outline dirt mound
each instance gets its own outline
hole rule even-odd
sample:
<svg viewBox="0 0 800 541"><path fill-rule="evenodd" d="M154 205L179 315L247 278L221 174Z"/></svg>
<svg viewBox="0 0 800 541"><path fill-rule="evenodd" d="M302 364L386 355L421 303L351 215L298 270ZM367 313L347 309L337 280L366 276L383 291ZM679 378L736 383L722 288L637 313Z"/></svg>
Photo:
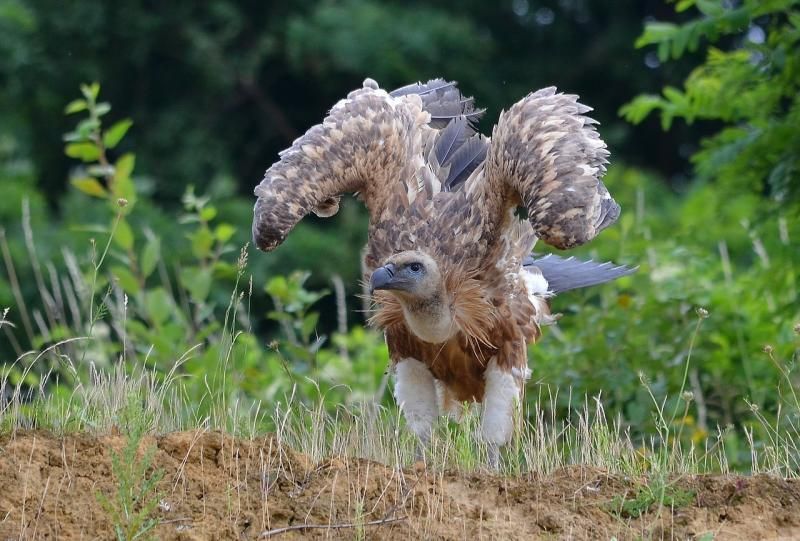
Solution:
<svg viewBox="0 0 800 541"><path fill-rule="evenodd" d="M498 538L509 539L600 539L641 537L659 539L757 539L800 538L800 482L763 476L748 478L702 476L675 480L661 501L675 501L674 507L648 506L643 481L621 479L590 468L572 467L548 476L507 477L427 471L423 468L400 470L365 460L330 459L319 464L281 447L272 435L256 440L237 440L219 433L183 432L145 440L143 447L156 446L153 467L165 473L157 488L159 503L153 514L160 520L153 537L178 540L325 537L339 538L428 539ZM113 539L113 525L99 501L98 493L113 498L118 486L111 468L112 449L122 449L125 440L120 436L96 437L77 435L58 438L34 431L0 438L0 539Z"/></svg>

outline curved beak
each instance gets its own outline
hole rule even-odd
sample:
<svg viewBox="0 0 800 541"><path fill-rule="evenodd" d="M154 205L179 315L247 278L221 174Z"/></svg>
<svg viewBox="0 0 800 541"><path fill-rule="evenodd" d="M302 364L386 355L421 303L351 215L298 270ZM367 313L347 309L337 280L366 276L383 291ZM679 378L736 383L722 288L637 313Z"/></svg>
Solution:
<svg viewBox="0 0 800 541"><path fill-rule="evenodd" d="M377 290L397 289L396 285L393 280L395 275L395 266L392 264L388 264L378 268L372 273L370 280L370 294Z"/></svg>

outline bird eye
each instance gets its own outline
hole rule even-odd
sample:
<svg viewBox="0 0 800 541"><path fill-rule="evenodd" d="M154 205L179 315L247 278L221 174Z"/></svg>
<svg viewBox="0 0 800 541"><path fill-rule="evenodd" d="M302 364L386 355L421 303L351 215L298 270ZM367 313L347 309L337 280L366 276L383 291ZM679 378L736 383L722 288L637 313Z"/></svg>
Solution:
<svg viewBox="0 0 800 541"><path fill-rule="evenodd" d="M415 262L410 264L409 263L408 267L411 271L412 272L416 273L420 272L423 268L422 264Z"/></svg>

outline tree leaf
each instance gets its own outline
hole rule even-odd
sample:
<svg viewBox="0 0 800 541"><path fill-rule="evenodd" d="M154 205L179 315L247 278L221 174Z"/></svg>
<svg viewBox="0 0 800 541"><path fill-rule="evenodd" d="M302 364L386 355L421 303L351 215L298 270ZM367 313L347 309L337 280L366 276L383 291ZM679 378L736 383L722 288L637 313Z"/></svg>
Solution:
<svg viewBox="0 0 800 541"><path fill-rule="evenodd" d="M285 277L280 275L272 278L268 281L264 288L269 295L277 298L283 303L288 297L289 290L287 281Z"/></svg>
<svg viewBox="0 0 800 541"><path fill-rule="evenodd" d="M179 276L181 283L187 290L194 301L200 303L204 302L208 296L212 282L211 270L199 267L187 267L180 270Z"/></svg>
<svg viewBox="0 0 800 541"><path fill-rule="evenodd" d="M108 113L111 109L111 105L107 102L103 102L96 104L95 109L94 111L97 116L102 116Z"/></svg>
<svg viewBox="0 0 800 541"><path fill-rule="evenodd" d="M269 311L267 314L267 318L276 321L284 321L290 323L292 322L294 318L291 315L284 312L276 311Z"/></svg>
<svg viewBox="0 0 800 541"><path fill-rule="evenodd" d="M213 206L210 205L203 208L200 212L200 219L207 222L212 220L216 217L217 213L217 209Z"/></svg>
<svg viewBox="0 0 800 541"><path fill-rule="evenodd" d="M66 155L72 158L80 159L85 162L92 162L97 160L100 155L100 151L94 143L84 142L77 143L71 143L66 146L65 151Z"/></svg>
<svg viewBox="0 0 800 541"><path fill-rule="evenodd" d="M100 124L99 120L92 118L88 118L80 121L77 125L75 129L76 134L80 137L85 141L90 143L96 146L94 142L91 139L93 132L100 128Z"/></svg>
<svg viewBox="0 0 800 541"><path fill-rule="evenodd" d="M135 155L131 153L126 153L119 157L115 164L115 180L126 177L130 177L134 169L135 163Z"/></svg>
<svg viewBox="0 0 800 541"><path fill-rule="evenodd" d="M191 242L193 254L199 258L203 258L209 256L214 242L214 236L207 226L202 226L189 236Z"/></svg>
<svg viewBox="0 0 800 541"><path fill-rule="evenodd" d="M163 287L158 287L148 291L145 295L145 304L149 315L153 323L157 325L161 325L169 318L173 311L174 307L174 303L169 295Z"/></svg>
<svg viewBox="0 0 800 541"><path fill-rule="evenodd" d="M142 251L140 262L140 266L142 274L145 278L149 277L155 269L160 255L160 238L154 237L149 239Z"/></svg>
<svg viewBox="0 0 800 541"><path fill-rule="evenodd" d="M81 91L87 100L95 101L98 95L99 95L100 87L99 83L95 82L88 85L84 84L80 85Z"/></svg>
<svg viewBox="0 0 800 541"><path fill-rule="evenodd" d="M115 165L115 172L112 185L112 190L115 197L125 199L128 201L127 213L135 202L137 197L136 188L131 176L135 163L135 155L130 153L126 153L118 159Z"/></svg>
<svg viewBox="0 0 800 541"><path fill-rule="evenodd" d="M126 134L133 123L131 119L123 119L112 125L103 135L103 142L106 148L112 149L116 147L117 145Z"/></svg>
<svg viewBox="0 0 800 541"><path fill-rule="evenodd" d="M303 339L307 342L311 335L315 330L318 323L320 314L317 312L311 312L305 316L302 322L301 330Z"/></svg>
<svg viewBox="0 0 800 541"><path fill-rule="evenodd" d="M101 165L92 165L87 167L88 174L94 177L109 177L113 176L114 172L113 166L109 165Z"/></svg>
<svg viewBox="0 0 800 541"><path fill-rule="evenodd" d="M216 238L220 243L224 243L231 239L237 229L231 225L226 223L223 223L218 225L215 229L214 234Z"/></svg>
<svg viewBox="0 0 800 541"><path fill-rule="evenodd" d="M74 186L80 191L88 195L95 197L104 198L108 198L108 193L104 186L95 178L88 177L71 179L71 184Z"/></svg>
<svg viewBox="0 0 800 541"><path fill-rule="evenodd" d="M87 109L88 105L86 101L82 99L77 99L68 103L64 110L65 114L72 114L83 111Z"/></svg>
<svg viewBox="0 0 800 541"><path fill-rule="evenodd" d="M111 268L111 273L114 279L124 291L126 293L131 296L137 295L140 290L138 281L136 278L128 268L123 266L115 266Z"/></svg>
<svg viewBox="0 0 800 541"><path fill-rule="evenodd" d="M128 251L132 249L134 244L134 234L128 222L122 217L117 225L117 227L114 236L115 243L125 250Z"/></svg>

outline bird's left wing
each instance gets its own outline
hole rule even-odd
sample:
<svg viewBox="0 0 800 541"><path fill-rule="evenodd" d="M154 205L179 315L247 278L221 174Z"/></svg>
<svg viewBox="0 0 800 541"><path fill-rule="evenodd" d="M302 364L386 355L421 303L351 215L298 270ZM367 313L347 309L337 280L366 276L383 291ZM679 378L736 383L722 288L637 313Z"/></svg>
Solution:
<svg viewBox="0 0 800 541"><path fill-rule="evenodd" d="M522 204L527 210L529 219L538 237L548 244L561 249L571 248L589 241L603 229L614 223L619 216L620 208L601 181L609 153L594 127L595 121L583 115L591 108L577 102L577 96L558 93L551 87L530 94L502 113L494 130L484 170L484 181L472 188L482 190L490 225L502 223L510 209Z"/></svg>

